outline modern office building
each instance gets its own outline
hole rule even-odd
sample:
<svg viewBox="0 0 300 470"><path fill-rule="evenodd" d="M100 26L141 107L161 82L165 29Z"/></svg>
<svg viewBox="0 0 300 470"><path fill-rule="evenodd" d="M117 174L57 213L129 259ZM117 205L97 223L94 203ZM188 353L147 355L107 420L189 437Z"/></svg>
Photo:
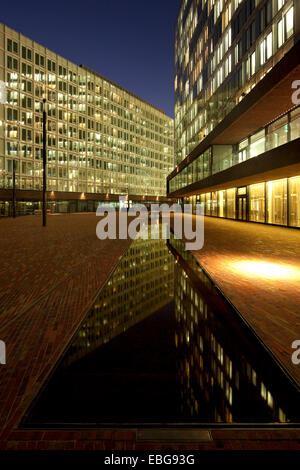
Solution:
<svg viewBox="0 0 300 470"><path fill-rule="evenodd" d="M300 160L299 156L300 118L300 43L300 2L296 0L182 0L176 26L175 49L175 152L176 167L168 177L168 194L187 202L203 202L206 215L296 227L300 227Z"/></svg>
<svg viewBox="0 0 300 470"><path fill-rule="evenodd" d="M98 201L118 200L119 194L128 195L129 200L161 200L166 196L166 177L173 167L174 157L173 119L169 118L164 112L85 66L79 66L0 23L0 83L1 87L0 122L0 196L2 213L6 212L11 196L13 181L13 160L16 164L16 183L18 203L29 204L41 200L42 177L42 100L46 98L47 122L47 185L49 206L61 211L81 209L88 206L93 209Z"/></svg>

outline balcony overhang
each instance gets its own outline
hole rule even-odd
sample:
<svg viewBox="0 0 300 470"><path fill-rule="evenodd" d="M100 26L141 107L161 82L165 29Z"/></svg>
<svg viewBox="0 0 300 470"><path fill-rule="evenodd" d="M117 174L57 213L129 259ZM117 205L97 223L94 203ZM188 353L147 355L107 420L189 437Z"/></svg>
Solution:
<svg viewBox="0 0 300 470"><path fill-rule="evenodd" d="M189 185L182 189L170 194L173 197L180 197L187 196L236 187L289 177L296 176L300 176L300 160L299 156L300 142L300 138L292 141L258 156L250 159L202 180Z"/></svg>
<svg viewBox="0 0 300 470"><path fill-rule="evenodd" d="M292 49L264 78L242 101L220 124L217 135L213 138L212 144L233 144L238 142L250 135L290 109L295 106L292 101L292 93L296 90L291 88L293 82L300 79L300 66L299 62L300 50L300 42L296 46L296 50Z"/></svg>
<svg viewBox="0 0 300 470"><path fill-rule="evenodd" d="M180 164L168 177L168 181L186 166L194 160L210 146L216 144L235 144L266 125L279 116L295 106L292 100L292 93L296 90L292 89L292 82L300 79L300 66L299 62L300 52L300 42L299 40L270 71L244 98Z"/></svg>

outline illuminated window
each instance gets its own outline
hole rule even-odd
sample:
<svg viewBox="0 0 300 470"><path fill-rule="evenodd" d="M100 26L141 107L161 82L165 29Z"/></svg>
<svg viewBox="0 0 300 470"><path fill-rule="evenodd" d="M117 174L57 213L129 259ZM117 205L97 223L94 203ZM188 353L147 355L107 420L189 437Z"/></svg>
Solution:
<svg viewBox="0 0 300 470"><path fill-rule="evenodd" d="M278 23L277 26L277 44L278 48L280 48L284 42L284 22L282 18Z"/></svg>
<svg viewBox="0 0 300 470"><path fill-rule="evenodd" d="M264 152L265 152L265 130L263 130L256 133L250 137L250 158L257 156Z"/></svg>
<svg viewBox="0 0 300 470"><path fill-rule="evenodd" d="M250 73L251 77L255 72L256 66L256 54L257 53L253 52L250 57Z"/></svg>
<svg viewBox="0 0 300 470"><path fill-rule="evenodd" d="M211 197L211 193L206 193L205 198L205 215L210 215L211 213L211 208L212 202Z"/></svg>
<svg viewBox="0 0 300 470"><path fill-rule="evenodd" d="M258 183L260 184L249 185L249 220L259 222L265 222L265 183Z"/></svg>
<svg viewBox="0 0 300 470"><path fill-rule="evenodd" d="M285 16L286 20L286 33L288 39L293 33L293 19L294 11L293 7L291 8L290 8L288 12L287 12Z"/></svg>
<svg viewBox="0 0 300 470"><path fill-rule="evenodd" d="M280 407L279 409L279 422L286 422L286 416L282 409Z"/></svg>
<svg viewBox="0 0 300 470"><path fill-rule="evenodd" d="M271 181L267 183L267 222L269 223L283 225L287 225L287 179L281 179L283 180Z"/></svg>
<svg viewBox="0 0 300 470"><path fill-rule="evenodd" d="M270 392L268 392L267 395L267 402L269 406L269 407L273 408L274 404L273 398Z"/></svg>
<svg viewBox="0 0 300 470"><path fill-rule="evenodd" d="M290 131L290 136L291 140L293 140L299 137L300 137L300 107L297 108L291 112Z"/></svg>
<svg viewBox="0 0 300 470"><path fill-rule="evenodd" d="M288 182L289 186L289 225L292 226L296 227L300 227L300 176L296 177L290 178Z"/></svg>
<svg viewBox="0 0 300 470"><path fill-rule="evenodd" d="M275 148L287 142L288 138L288 123L287 116L282 117L284 118L278 119L275 122L268 126L267 141L267 150Z"/></svg>
<svg viewBox="0 0 300 470"><path fill-rule="evenodd" d="M218 214L218 206L217 197L218 193L216 191L211 193L212 194L211 201L211 215L217 216Z"/></svg>
<svg viewBox="0 0 300 470"><path fill-rule="evenodd" d="M225 217L226 205L226 191L219 191L218 193L219 197L218 195L219 214L219 217Z"/></svg>
<svg viewBox="0 0 300 470"><path fill-rule="evenodd" d="M266 401L267 397L267 390L264 384L262 382L261 385L261 393L262 399L263 397Z"/></svg>
<svg viewBox="0 0 300 470"><path fill-rule="evenodd" d="M235 219L236 217L236 189L234 188L227 190L227 217Z"/></svg>
<svg viewBox="0 0 300 470"><path fill-rule="evenodd" d="M265 62L265 41L262 41L260 45L260 65L263 65Z"/></svg>
<svg viewBox="0 0 300 470"><path fill-rule="evenodd" d="M268 34L266 40L266 58L268 59L272 56L273 50L273 43L272 45L273 37L272 32Z"/></svg>

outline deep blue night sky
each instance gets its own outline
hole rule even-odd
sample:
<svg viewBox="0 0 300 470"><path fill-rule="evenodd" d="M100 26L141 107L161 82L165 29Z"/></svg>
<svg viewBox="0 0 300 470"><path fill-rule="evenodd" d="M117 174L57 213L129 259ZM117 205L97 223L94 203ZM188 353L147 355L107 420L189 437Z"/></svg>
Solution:
<svg viewBox="0 0 300 470"><path fill-rule="evenodd" d="M49 2L16 0L12 2L7 1L2 3L0 21L72 61L78 64L84 64L162 109L170 116L174 114L173 72L174 56L174 25L181 0L87 0L79 2L59 0L53 0Z"/></svg>

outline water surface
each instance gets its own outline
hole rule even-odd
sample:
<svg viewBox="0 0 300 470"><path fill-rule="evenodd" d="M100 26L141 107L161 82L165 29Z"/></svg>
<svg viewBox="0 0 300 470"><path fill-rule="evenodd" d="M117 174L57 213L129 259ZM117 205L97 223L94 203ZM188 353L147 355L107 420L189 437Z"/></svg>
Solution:
<svg viewBox="0 0 300 470"><path fill-rule="evenodd" d="M254 335L220 294L190 252L186 252L181 241L172 239L166 244L166 240L135 240L123 258L109 281L99 295L93 307L69 346L60 363L26 415L23 425L41 427L116 424L201 424L232 423L243 424L299 423L299 392Z"/></svg>

